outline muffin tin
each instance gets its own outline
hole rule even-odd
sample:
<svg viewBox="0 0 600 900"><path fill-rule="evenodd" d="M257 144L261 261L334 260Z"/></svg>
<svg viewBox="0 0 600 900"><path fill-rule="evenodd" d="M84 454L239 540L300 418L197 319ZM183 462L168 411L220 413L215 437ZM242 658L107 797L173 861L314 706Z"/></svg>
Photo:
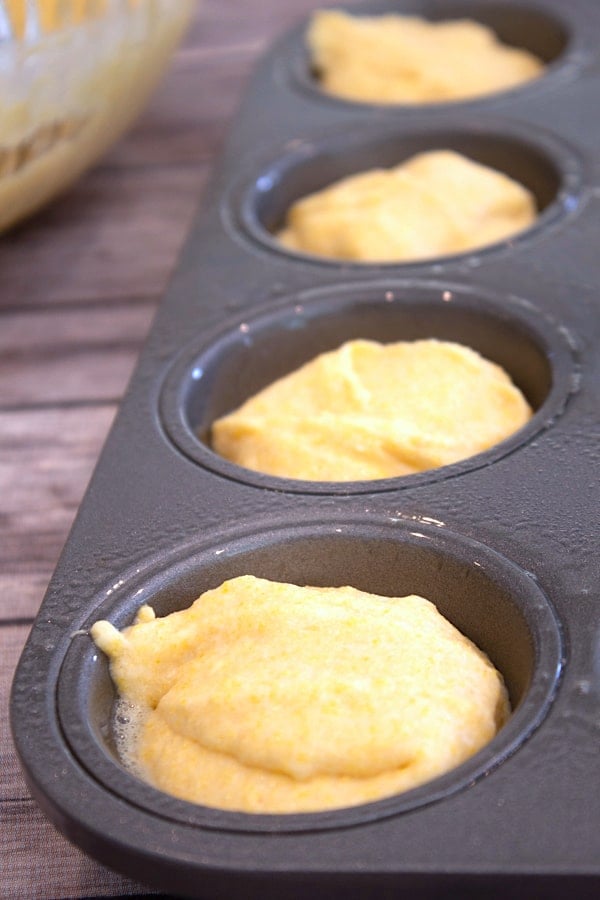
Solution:
<svg viewBox="0 0 600 900"><path fill-rule="evenodd" d="M596 115L600 85L600 7L590 0L566 7L558 0L453 3L424 1L354 7L362 11L396 10L446 18L464 14L492 25L503 38L534 50L549 63L545 76L521 88L469 102L419 107L355 104L323 95L311 79L303 39L305 22L275 45L259 65L86 494L15 675L11 711L14 738L31 791L47 815L72 840L108 866L169 892L192 897L511 896L596 896L600 885L599 780L600 698L598 582L599 289L596 235L600 226L600 121ZM249 815L192 805L158 792L126 771L115 754L112 687L106 661L89 639L89 626L102 617L123 628L144 601L165 615L228 578L244 573L302 584L353 586L385 595L422 593L487 653L506 678L515 713L493 742L459 768L410 792L348 809L293 815ZM294 481L251 472L214 455L208 437L211 422L255 391L313 356L356 336L391 341L432 336L466 343L506 369L534 407L527 427L490 451L449 466L398 479L342 483ZM531 187L542 211L535 225L515 239L467 254L402 265L347 264L281 251L271 235L290 201L343 175L436 147L450 147L504 171Z"/></svg>

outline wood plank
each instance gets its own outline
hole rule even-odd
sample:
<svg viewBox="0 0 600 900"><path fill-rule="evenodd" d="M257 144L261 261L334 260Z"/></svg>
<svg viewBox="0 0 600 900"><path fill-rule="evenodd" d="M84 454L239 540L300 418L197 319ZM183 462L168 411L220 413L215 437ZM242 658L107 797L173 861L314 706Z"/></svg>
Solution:
<svg viewBox="0 0 600 900"><path fill-rule="evenodd" d="M8 714L10 690L14 671L29 631L29 626L2 626L0 628L0 802L10 801L15 802L28 799L29 792L24 781L20 766L12 741Z"/></svg>
<svg viewBox="0 0 600 900"><path fill-rule="evenodd" d="M2 274L2 290L0 294L0 310L22 306L47 304L56 301L83 302L100 298L114 300L129 296L159 297L163 292L199 200L200 191L207 174L207 166L162 170L159 178L153 168L130 171L125 178L108 169L97 169L87 176L66 195L25 225L5 237L0 243L0 270Z"/></svg>
<svg viewBox="0 0 600 900"><path fill-rule="evenodd" d="M3 875L2 900L41 900L80 897L90 898L118 895L155 895L152 890L112 872L86 856L59 834L45 818L32 800L24 800L13 803L3 803L2 814L3 819L2 832L6 858L10 860L10 875Z"/></svg>
<svg viewBox="0 0 600 900"><path fill-rule="evenodd" d="M255 42L224 48L189 48L176 58L167 77L157 91L149 107L126 137L117 143L98 165L104 167L121 167L195 165L212 161L220 148L227 130L228 123L239 102L243 87L252 70L260 45ZM196 101L198 91L202 91L201 102Z"/></svg>
<svg viewBox="0 0 600 900"><path fill-rule="evenodd" d="M49 579L63 545L115 412L114 404L95 408L52 409L26 413L10 412L0 413L0 432L3 438L3 450L0 460L0 495L3 499L0 519L0 619L10 615L19 617L35 615L43 595L43 590Z"/></svg>
<svg viewBox="0 0 600 900"><path fill-rule="evenodd" d="M197 13L187 35L186 42L193 44L203 44L207 46L225 46L243 37L247 39L258 40L264 45L275 39L281 32L297 23L313 10L334 5L325 3L321 0L263 0L259 2L241 3L236 0L201 0Z"/></svg>
<svg viewBox="0 0 600 900"><path fill-rule="evenodd" d="M32 536L33 547L31 558L21 559L15 545L18 538L11 536L10 543L2 557L10 557L10 562L0 574L0 619L31 622L38 611L68 532L68 528L57 532L50 531ZM3 539L2 530L0 526L0 539ZM26 541L31 539L27 534Z"/></svg>
<svg viewBox="0 0 600 900"><path fill-rule="evenodd" d="M85 309L64 309L16 312L4 315L0 331L0 409L45 405L106 401L115 402L123 393L154 313L155 302L147 301L95 306Z"/></svg>
<svg viewBox="0 0 600 900"><path fill-rule="evenodd" d="M165 79L134 128L77 185L40 214L0 240L0 432L2 444L0 463L0 792L2 823L0 895L7 898L57 898L150 894L148 890L97 865L59 835L30 800L8 735L8 693L14 667L29 628L25 621L35 615L116 409L110 400L121 394L153 311L175 263L210 170L256 57L272 38L318 4L315 0L263 0L242 5L238 0L200 0L193 24Z"/></svg>

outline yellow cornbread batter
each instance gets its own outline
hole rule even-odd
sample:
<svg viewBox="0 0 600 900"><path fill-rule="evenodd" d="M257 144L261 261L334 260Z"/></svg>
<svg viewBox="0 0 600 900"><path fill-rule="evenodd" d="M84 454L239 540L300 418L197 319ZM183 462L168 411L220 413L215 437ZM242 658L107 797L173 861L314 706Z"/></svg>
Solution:
<svg viewBox="0 0 600 900"><path fill-rule="evenodd" d="M349 587L329 588L301 587L243 575L201 595L190 608L156 620L150 607L142 607L136 623L120 633L104 620L92 626L92 639L110 658L111 674L122 699L142 711L141 724L129 750L139 774L164 792L205 805L254 813L310 811L356 804L412 788L458 766L493 738L508 716L509 706L502 678L485 655L447 621L429 601L415 595L399 598L378 597Z"/></svg>
<svg viewBox="0 0 600 900"><path fill-rule="evenodd" d="M509 436L528 421L533 411L504 370L463 345L431 339L387 344L361 340L352 341L313 360L262 390L232 413L214 422L212 429L212 446L217 453L247 468L277 476L314 480L346 481L400 476L455 462L485 450Z"/></svg>
<svg viewBox="0 0 600 900"><path fill-rule="evenodd" d="M543 69L543 63L529 52L502 44L490 29L474 21L464 20L432 22L416 17L395 14L356 17L338 10L324 10L313 14L307 34L307 40L314 68L325 91L345 99L376 103L425 103L461 100L509 89L539 76Z"/></svg>
<svg viewBox="0 0 600 900"><path fill-rule="evenodd" d="M319 191L297 200L288 210L283 228L276 236L287 249L329 258L367 262L402 262L459 253L492 244L512 236L531 225L537 214L535 199L529 190L504 174L449 150L440 150L419 154L391 169L374 169L345 178Z"/></svg>

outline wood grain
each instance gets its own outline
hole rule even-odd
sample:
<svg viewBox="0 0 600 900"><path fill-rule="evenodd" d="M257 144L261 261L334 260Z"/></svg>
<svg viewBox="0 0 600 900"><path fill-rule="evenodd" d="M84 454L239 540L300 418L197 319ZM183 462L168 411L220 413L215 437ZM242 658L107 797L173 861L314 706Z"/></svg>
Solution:
<svg viewBox="0 0 600 900"><path fill-rule="evenodd" d="M2 276L0 308L9 314L28 306L39 307L61 302L82 304L89 300L118 301L124 298L144 296L157 299L161 296L200 197L200 191L208 172L206 166L163 168L158 174L155 167L142 167L125 170L101 167L87 176L66 195L58 200L33 220L3 239L0 249L0 269Z"/></svg>
<svg viewBox="0 0 600 900"><path fill-rule="evenodd" d="M5 880L3 884L2 900L55 900L59 898L94 897L148 895L153 893L149 888L122 877L93 861L67 842L44 817L32 800L27 799L3 804L3 819L4 849L11 866L13 879L10 883Z"/></svg>
<svg viewBox="0 0 600 900"><path fill-rule="evenodd" d="M0 519L0 595L3 599L0 618L5 619L9 614L19 617L34 616L51 573L65 540L115 411L115 404L69 408L52 407L44 410L0 413L0 432L4 449L0 461L0 494L3 498Z"/></svg>
<svg viewBox="0 0 600 900"><path fill-rule="evenodd" d="M143 298L127 302L90 304L87 309L65 307L54 310L23 310L4 317L0 338L0 410L34 409L53 404L62 405L105 402L117 402L131 373L133 362L140 344L146 336L155 308L155 300Z"/></svg>
<svg viewBox="0 0 600 900"><path fill-rule="evenodd" d="M14 668L157 306L174 265L254 60L274 36L319 4L311 0L202 0L184 43L176 53L170 71L136 125L99 164L53 204L0 240L0 816L0 896L8 898L62 898L145 895L148 889L111 873L68 844L51 826L28 795L9 736L7 700Z"/></svg>

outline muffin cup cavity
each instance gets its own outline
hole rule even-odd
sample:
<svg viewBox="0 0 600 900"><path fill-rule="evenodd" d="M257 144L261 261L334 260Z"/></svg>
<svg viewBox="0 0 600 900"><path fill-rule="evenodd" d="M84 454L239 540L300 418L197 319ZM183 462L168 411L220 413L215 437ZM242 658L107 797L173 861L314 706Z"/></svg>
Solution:
<svg viewBox="0 0 600 900"><path fill-rule="evenodd" d="M439 480L486 465L526 443L560 413L575 383L572 353L560 331L548 323L534 307L478 290L449 284L389 281L337 286L298 294L278 309L235 323L208 342L198 342L187 349L171 370L163 386L160 402L161 422L171 440L188 458L226 477L265 488L306 493L366 493ZM277 379L289 373L320 354L336 348L347 341L361 338L385 343L432 338L464 344L503 368L522 392L535 412L526 426L490 450L453 464L398 478L349 482L321 482L275 477L241 467L216 454L210 447L210 430L213 422Z"/></svg>
<svg viewBox="0 0 600 900"><path fill-rule="evenodd" d="M511 247L535 234L566 212L576 207L582 179L580 163L568 147L548 134L539 133L535 135L511 122L496 120L475 129L470 125L441 128L422 126L408 130L371 129L347 132L316 141L307 140L295 142L293 148L255 170L233 193L233 221L247 236L269 250L290 258L320 265L362 269L416 266L486 254ZM376 168L391 168L420 153L436 150L450 150L508 176L532 192L539 214L530 227L505 240L463 252L416 260L369 262L337 259L286 249L275 236L282 226L287 212L294 202L349 176Z"/></svg>
<svg viewBox="0 0 600 900"><path fill-rule="evenodd" d="M209 828L258 831L289 831L336 828L399 813L438 800L466 787L510 756L542 720L552 700L561 669L562 647L560 628L545 594L530 575L490 548L443 528L412 520L334 519L325 522L271 523L252 532L227 534L216 544L183 547L169 559L139 569L108 599L98 597L66 653L58 683L58 714L67 742L80 763L114 795L159 817ZM349 585L388 597L419 593L436 604L440 612L485 652L505 678L514 713L492 742L455 770L411 791L359 806L314 813L270 815L236 813L187 803L157 791L128 772L117 757L113 735L114 692L106 660L85 633L97 619L109 618L119 629L130 623L142 602L151 604L159 617L188 606L198 595L242 573L301 585L334 586Z"/></svg>
<svg viewBox="0 0 600 900"><path fill-rule="evenodd" d="M460 108L466 105L490 106L499 98L518 96L544 85L566 63L577 41L573 22L567 22L561 9L552 10L535 7L526 2L482 3L477 0L465 0L440 3L433 0L404 0L400 7L397 3L379 2L347 7L347 11L357 16L363 15L374 16L394 13L409 16L417 16L433 22L466 19L474 21L489 28L503 44L528 51L543 62L545 69L539 77L510 88L462 99L425 103L379 103L340 97L323 90L306 44L306 26L297 29L287 47L281 63L292 86L309 95L314 102L329 103L343 107L414 110L428 111Z"/></svg>

